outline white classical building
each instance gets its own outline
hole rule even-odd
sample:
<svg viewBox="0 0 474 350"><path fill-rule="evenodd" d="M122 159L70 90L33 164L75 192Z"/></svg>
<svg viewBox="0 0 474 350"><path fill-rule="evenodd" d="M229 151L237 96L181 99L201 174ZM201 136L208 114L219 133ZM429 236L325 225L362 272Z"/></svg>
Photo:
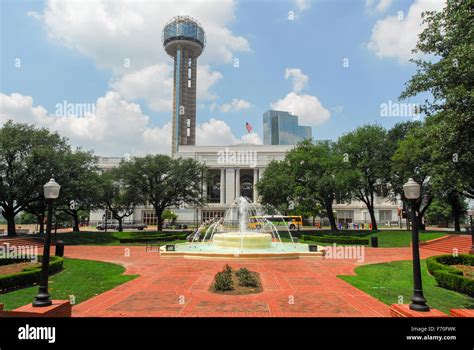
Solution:
<svg viewBox="0 0 474 350"><path fill-rule="evenodd" d="M191 146L181 145L176 157L191 158L205 164L209 170L210 174L208 183L203 183L203 193L207 194L208 202L204 207L193 207L171 208L178 216L178 222L190 224L197 224L212 218L224 216L238 197L244 196L252 200L255 204L259 204L259 195L255 185L262 176L267 165L274 160L282 160L290 149L295 146L289 145L269 145L240 144L227 146ZM334 208L338 223L370 223L370 216L363 202L352 201L348 203L335 203ZM380 225L387 225L396 226L398 222L398 206L384 197L377 196L375 200L376 207L375 214ZM125 221L137 223L145 223L150 226L157 224L157 218L152 207L137 207L133 215ZM106 170L118 165L123 158L117 157L101 157L99 161L100 168ZM90 218L90 224L95 225L103 221L105 211L99 210L91 213ZM320 222L320 217L315 221ZM108 220L112 219L109 215Z"/></svg>

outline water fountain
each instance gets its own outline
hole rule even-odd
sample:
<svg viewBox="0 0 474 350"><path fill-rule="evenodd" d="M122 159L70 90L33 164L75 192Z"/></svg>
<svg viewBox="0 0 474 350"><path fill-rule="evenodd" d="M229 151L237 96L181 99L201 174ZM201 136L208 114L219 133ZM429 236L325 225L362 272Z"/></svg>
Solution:
<svg viewBox="0 0 474 350"><path fill-rule="evenodd" d="M267 219L261 208L256 206L244 197L239 197L227 212L225 217L216 219L202 225L195 232L190 243L176 244L173 251L168 250L164 246L159 251L163 257L178 256L197 258L214 258L218 257L225 258L294 258L323 256L323 247L318 247L317 251L310 251L308 244L296 243L286 223L277 228L272 221ZM283 236L286 241L282 241Z"/></svg>

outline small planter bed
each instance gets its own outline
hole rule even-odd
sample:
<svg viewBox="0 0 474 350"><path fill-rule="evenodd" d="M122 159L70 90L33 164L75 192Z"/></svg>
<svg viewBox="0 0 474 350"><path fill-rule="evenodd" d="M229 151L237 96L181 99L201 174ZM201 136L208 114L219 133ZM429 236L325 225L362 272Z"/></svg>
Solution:
<svg viewBox="0 0 474 350"><path fill-rule="evenodd" d="M439 286L447 289L452 290L474 297L474 279L472 278L472 274L474 263L474 255L466 254L460 254L456 256L447 254L445 255L431 257L426 260L429 272L434 276Z"/></svg>
<svg viewBox="0 0 474 350"><path fill-rule="evenodd" d="M250 271L244 267L237 270L232 269L229 265L226 265L222 271L217 273L214 278L214 281L209 290L210 292L219 294L232 295L243 295L260 293L262 290L259 274L256 272Z"/></svg>

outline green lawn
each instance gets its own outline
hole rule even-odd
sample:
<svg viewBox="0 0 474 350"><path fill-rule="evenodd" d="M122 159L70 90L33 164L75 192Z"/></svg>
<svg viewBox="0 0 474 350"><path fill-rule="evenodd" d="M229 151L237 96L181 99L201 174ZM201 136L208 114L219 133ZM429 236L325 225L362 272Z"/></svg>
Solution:
<svg viewBox="0 0 474 350"><path fill-rule="evenodd" d="M366 237L377 236L378 240L379 247L406 247L410 246L411 241L412 237L411 231L399 231L395 230L391 231L387 231L383 230L376 233L367 235ZM420 241L425 241L441 237L447 234L444 232L419 232Z"/></svg>
<svg viewBox="0 0 474 350"><path fill-rule="evenodd" d="M390 247L409 247L411 242L411 231L392 230L390 231L386 230L380 231L373 233L361 234L356 231L344 231L344 234L340 232L336 232L338 236L342 236L346 235L369 239L369 247L370 245L370 237L374 236L378 236L378 241L379 247L385 248ZM419 233L420 240L425 241L441 237L447 234L446 232L423 231ZM331 245L331 243L315 242L321 245ZM301 240L302 243L316 243L312 241L305 241ZM289 242L289 239L285 240Z"/></svg>
<svg viewBox="0 0 474 350"><path fill-rule="evenodd" d="M49 289L52 299L58 299L65 300L69 299L72 294L75 298L75 303L77 304L90 298L131 280L139 276L137 275L122 275L125 270L122 266L110 263L94 261L64 258L64 270L50 277L49 282ZM26 304L32 302L38 290L37 286L12 291L5 294L0 294L0 303L5 303L5 310L11 310Z"/></svg>
<svg viewBox="0 0 474 350"><path fill-rule="evenodd" d="M356 276L337 276L340 278L370 295L389 305L394 304L399 302L399 296L403 296L403 303L410 303L413 288L412 271L412 261L398 261L394 262L368 265L361 266L356 268ZM422 270L423 288L425 297L430 306L448 314L450 309L455 308L474 308L474 299L462 294L442 288L437 286L435 278L428 273L424 259L422 261Z"/></svg>

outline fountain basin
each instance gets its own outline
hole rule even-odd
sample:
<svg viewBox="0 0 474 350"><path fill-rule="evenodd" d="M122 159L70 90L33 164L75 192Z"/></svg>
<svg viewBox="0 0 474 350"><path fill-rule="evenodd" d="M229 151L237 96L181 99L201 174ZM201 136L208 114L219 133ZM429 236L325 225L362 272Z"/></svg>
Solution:
<svg viewBox="0 0 474 350"><path fill-rule="evenodd" d="M230 248L253 249L266 249L272 247L272 238L271 234L264 233L244 232L230 232L226 233L214 234L212 242L215 247L224 248Z"/></svg>

